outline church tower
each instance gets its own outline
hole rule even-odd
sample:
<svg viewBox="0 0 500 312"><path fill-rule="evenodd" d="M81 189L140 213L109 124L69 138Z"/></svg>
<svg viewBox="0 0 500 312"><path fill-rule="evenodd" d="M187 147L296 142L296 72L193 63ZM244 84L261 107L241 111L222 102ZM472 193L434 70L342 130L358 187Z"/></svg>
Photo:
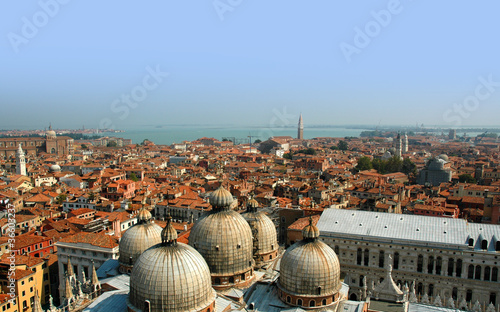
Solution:
<svg viewBox="0 0 500 312"><path fill-rule="evenodd" d="M26 176L26 169L25 154L21 147L21 145L20 143L18 149L16 152L16 174Z"/></svg>
<svg viewBox="0 0 500 312"><path fill-rule="evenodd" d="M402 139L400 133L398 133L396 141L396 156L399 156L397 157L402 158Z"/></svg>
<svg viewBox="0 0 500 312"><path fill-rule="evenodd" d="M301 140L304 139L303 136L303 128L304 130L302 115L300 114L298 125L298 136L297 138Z"/></svg>
<svg viewBox="0 0 500 312"><path fill-rule="evenodd" d="M403 147L403 152L406 153L410 150L409 149L408 136L406 132L404 136Z"/></svg>

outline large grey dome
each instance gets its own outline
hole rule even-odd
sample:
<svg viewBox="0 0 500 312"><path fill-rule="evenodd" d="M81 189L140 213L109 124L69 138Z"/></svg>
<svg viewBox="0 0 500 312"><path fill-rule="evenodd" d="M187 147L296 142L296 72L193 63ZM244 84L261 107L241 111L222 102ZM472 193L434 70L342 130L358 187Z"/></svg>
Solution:
<svg viewBox="0 0 500 312"><path fill-rule="evenodd" d="M133 266L136 261L143 252L150 247L161 242L161 236L162 228L159 226L151 222L151 215L148 210L142 209L138 216L138 223L127 230L123 235L120 241L119 246L120 255L119 259L121 272L126 273L130 273Z"/></svg>
<svg viewBox="0 0 500 312"><path fill-rule="evenodd" d="M248 212L242 215L249 224L252 230L253 238L254 257L257 266L271 260L275 259L278 251L278 247L276 227L269 217L262 212L257 210L258 204L255 200L250 200L248 203Z"/></svg>
<svg viewBox="0 0 500 312"><path fill-rule="evenodd" d="M209 214L198 220L191 230L189 240L189 244L198 250L205 259L210 269L212 276L212 280L214 287L230 287L234 285L244 283L253 278L253 260L252 251L253 247L252 232L246 220L238 213L228 208L232 201L232 195L226 190L221 187L214 196L210 198L213 209Z"/></svg>
<svg viewBox="0 0 500 312"><path fill-rule="evenodd" d="M335 301L338 293L341 287L340 276L340 267L337 255L329 246L317 239L318 232L316 227L311 224L304 229L303 233L309 235L310 237L294 244L286 251L282 258L280 266L280 275L279 280L280 296L283 301L287 297L302 298L299 304L293 304L295 305L311 306L308 300L320 299L316 301L314 306L327 305Z"/></svg>
<svg viewBox="0 0 500 312"><path fill-rule="evenodd" d="M150 301L150 311L200 311L213 310L216 297L215 291L211 286L211 278L209 269L203 257L191 246L176 242L177 237L170 222L167 222L166 229L163 233L163 242L155 245L144 252L137 261L133 269L130 280L129 308L135 311L140 311L144 310L146 300Z"/></svg>

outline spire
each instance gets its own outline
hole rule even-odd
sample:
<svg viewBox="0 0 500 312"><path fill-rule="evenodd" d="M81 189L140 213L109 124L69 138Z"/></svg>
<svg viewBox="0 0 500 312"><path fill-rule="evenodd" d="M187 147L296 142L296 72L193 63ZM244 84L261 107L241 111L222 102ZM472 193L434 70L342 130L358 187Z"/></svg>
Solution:
<svg viewBox="0 0 500 312"><path fill-rule="evenodd" d="M67 275L69 276L73 276L74 274L74 272L73 267L71 263L70 258L68 258L67 269Z"/></svg>
<svg viewBox="0 0 500 312"><path fill-rule="evenodd" d="M34 303L33 304L32 311L35 312L44 312L44 310L42 308L39 296L38 295L38 290L35 289Z"/></svg>
<svg viewBox="0 0 500 312"><path fill-rule="evenodd" d="M169 213L167 216L167 222L165 228L163 229L161 234L162 238L162 244L165 246L175 246L177 243L177 239L178 237L177 232L173 227L171 222L172 218Z"/></svg>
<svg viewBox="0 0 500 312"><path fill-rule="evenodd" d="M65 296L66 300L71 301L73 297L73 295L70 283L69 276L66 276L65 281Z"/></svg>
<svg viewBox="0 0 500 312"><path fill-rule="evenodd" d="M91 280L93 286L94 285L100 284L98 278L94 264L93 260L92 263L92 276Z"/></svg>

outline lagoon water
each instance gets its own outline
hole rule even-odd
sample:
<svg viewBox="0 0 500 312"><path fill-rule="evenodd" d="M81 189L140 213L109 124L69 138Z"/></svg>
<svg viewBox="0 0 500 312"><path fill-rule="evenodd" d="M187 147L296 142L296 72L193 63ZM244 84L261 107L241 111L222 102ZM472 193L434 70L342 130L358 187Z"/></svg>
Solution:
<svg viewBox="0 0 500 312"><path fill-rule="evenodd" d="M101 133L101 135L120 137L130 139L135 143L141 143L145 138L157 144L163 144L168 145L174 143L180 143L183 141L192 141L204 137L212 137L219 140L226 138L232 140L234 137L237 143L248 143L248 136L252 136L252 142L258 139L263 141L272 136L290 136L295 138L297 135L297 128L287 128L245 127L247 128L229 127L201 126L164 126L160 127L148 127L128 129L121 133ZM336 128L304 128L304 138L309 139L317 137L358 137L364 129Z"/></svg>

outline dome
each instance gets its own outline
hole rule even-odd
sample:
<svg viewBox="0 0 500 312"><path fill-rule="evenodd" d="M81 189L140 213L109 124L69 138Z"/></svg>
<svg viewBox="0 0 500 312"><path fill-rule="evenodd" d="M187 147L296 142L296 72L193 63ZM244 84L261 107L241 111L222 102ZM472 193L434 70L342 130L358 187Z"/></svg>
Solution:
<svg viewBox="0 0 500 312"><path fill-rule="evenodd" d="M215 208L207 215L198 220L191 230L189 240L189 244L198 250L205 259L210 269L214 286L219 288L230 287L237 284L245 283L253 278L253 257L252 253L253 247L252 232L246 220L238 213L228 208L232 201L232 195L228 191L221 187L213 193L210 199L212 204Z"/></svg>
<svg viewBox="0 0 500 312"><path fill-rule="evenodd" d="M162 228L154 223L150 222L150 218L146 221L141 221L138 216L138 223L127 230L121 238L119 245L120 257L119 256L120 270L124 273L129 273L140 255L147 249L152 246L161 242L161 236Z"/></svg>
<svg viewBox="0 0 500 312"><path fill-rule="evenodd" d="M449 158L446 154L442 154L438 156L438 157L446 162L450 161L449 160Z"/></svg>
<svg viewBox="0 0 500 312"><path fill-rule="evenodd" d="M282 258L280 266L280 274L278 286L280 290L279 294L281 299L289 304L307 307L331 305L338 297L338 293L341 287L340 276L340 267L338 258L334 251L326 244L318 240L316 235L319 235L319 230L310 223L303 231L304 234L313 236L313 238L305 238L301 241L294 244L286 251Z"/></svg>
<svg viewBox="0 0 500 312"><path fill-rule="evenodd" d="M59 165L55 164L51 166L50 166L49 170L52 172L59 172L61 171L61 167Z"/></svg>
<svg viewBox="0 0 500 312"><path fill-rule="evenodd" d="M260 211L258 212L247 212L242 215L250 226L253 236L253 249L254 257L257 266L261 265L268 261L275 259L277 255L279 246L277 240L277 234L275 225L267 215Z"/></svg>
<svg viewBox="0 0 500 312"><path fill-rule="evenodd" d="M302 233L304 239L315 239L319 237L319 230L316 226L312 224L312 216L310 216L309 220L310 224L303 228Z"/></svg>
<svg viewBox="0 0 500 312"><path fill-rule="evenodd" d="M209 198L210 204L215 208L221 208L225 207L229 208L231 204L232 204L234 200L232 194L221 185L219 188L212 192Z"/></svg>
<svg viewBox="0 0 500 312"><path fill-rule="evenodd" d="M148 209L142 208L139 212L137 216L137 220L139 223L143 223L148 221L152 219L152 215Z"/></svg>
<svg viewBox="0 0 500 312"><path fill-rule="evenodd" d="M46 134L46 138L51 139L56 138L56 132L52 130L48 130L47 132L46 130L45 136Z"/></svg>
<svg viewBox="0 0 500 312"><path fill-rule="evenodd" d="M252 209L258 208L259 206L259 205L258 201L252 198L252 199L249 200L247 204L247 208Z"/></svg>
<svg viewBox="0 0 500 312"><path fill-rule="evenodd" d="M191 246L176 242L177 234L173 236L164 235L164 241L149 248L139 257L133 269L130 280L129 310L138 311L145 310L145 300L150 301L150 311L201 311L214 310L216 295L214 290L211 286L211 278L209 269L203 257ZM163 233L168 234L176 233L171 224L169 219Z"/></svg>

